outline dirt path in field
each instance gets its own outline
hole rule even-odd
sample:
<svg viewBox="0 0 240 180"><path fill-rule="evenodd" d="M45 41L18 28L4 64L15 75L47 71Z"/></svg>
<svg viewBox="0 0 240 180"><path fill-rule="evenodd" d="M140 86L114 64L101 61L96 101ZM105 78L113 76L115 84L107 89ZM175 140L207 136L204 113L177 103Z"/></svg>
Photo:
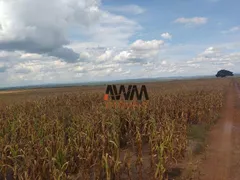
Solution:
<svg viewBox="0 0 240 180"><path fill-rule="evenodd" d="M11 90L13 91L9 90L3 90L5 91L0 91L0 94L6 94L19 93L31 91L32 90Z"/></svg>
<svg viewBox="0 0 240 180"><path fill-rule="evenodd" d="M200 167L200 173L198 177L202 180L240 180L240 111L239 113L240 107L240 86L237 82L231 81L228 90L225 105L221 119L219 121L210 133L209 138L207 142L208 146L206 150L206 159L202 163Z"/></svg>

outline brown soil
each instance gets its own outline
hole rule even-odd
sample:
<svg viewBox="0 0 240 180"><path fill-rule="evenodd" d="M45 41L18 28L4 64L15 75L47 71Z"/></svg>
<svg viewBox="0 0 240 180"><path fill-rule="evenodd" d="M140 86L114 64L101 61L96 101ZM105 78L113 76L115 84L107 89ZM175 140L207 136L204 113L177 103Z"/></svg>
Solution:
<svg viewBox="0 0 240 180"><path fill-rule="evenodd" d="M239 104L240 90L239 86L236 82L232 81L230 84L227 94L225 106L223 112L222 117L216 125L209 134L209 138L207 142L208 146L206 150L206 155L205 159L200 166L200 173L197 179L206 180L240 180L240 116L238 111L240 107Z"/></svg>

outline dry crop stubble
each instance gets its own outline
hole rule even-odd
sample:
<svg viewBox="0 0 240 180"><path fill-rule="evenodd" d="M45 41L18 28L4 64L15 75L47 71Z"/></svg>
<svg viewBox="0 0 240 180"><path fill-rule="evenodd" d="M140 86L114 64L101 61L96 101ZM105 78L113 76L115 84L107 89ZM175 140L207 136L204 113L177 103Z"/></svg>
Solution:
<svg viewBox="0 0 240 180"><path fill-rule="evenodd" d="M229 83L228 79L219 80L202 80L147 84L150 99L148 105L137 108L106 108L103 99L104 91L84 92L66 92L57 94L51 93L51 96L43 96L36 99L30 99L16 104L12 103L1 105L0 110L0 179L5 176L17 179L128 179L159 179L168 178L169 172L173 166L184 158L188 142L187 131L188 126L192 124L210 123L216 119L223 102L225 88Z"/></svg>

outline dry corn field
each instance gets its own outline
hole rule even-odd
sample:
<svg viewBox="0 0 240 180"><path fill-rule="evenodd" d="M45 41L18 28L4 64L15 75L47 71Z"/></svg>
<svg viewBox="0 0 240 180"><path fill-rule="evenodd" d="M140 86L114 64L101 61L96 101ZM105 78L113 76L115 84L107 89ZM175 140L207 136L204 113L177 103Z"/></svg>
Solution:
<svg viewBox="0 0 240 180"><path fill-rule="evenodd" d="M145 83L150 99L147 105L136 108L121 109L117 108L106 108L103 99L106 87L78 88L55 92L48 88L49 94L42 90L31 92L19 92L8 94L4 93L0 95L0 179L40 180L65 179L90 180L120 180L171 179L171 169L185 158L188 145L187 128L193 124L211 124L219 117L219 113L223 104L225 90L229 83L230 79L208 79L204 80L196 80L150 83Z"/></svg>

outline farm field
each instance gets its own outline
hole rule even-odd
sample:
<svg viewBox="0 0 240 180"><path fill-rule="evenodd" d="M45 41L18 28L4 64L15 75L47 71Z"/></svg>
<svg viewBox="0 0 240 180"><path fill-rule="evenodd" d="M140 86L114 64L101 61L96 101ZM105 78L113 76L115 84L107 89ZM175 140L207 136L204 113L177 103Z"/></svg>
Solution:
<svg viewBox="0 0 240 180"><path fill-rule="evenodd" d="M167 82L145 83L149 96L149 101L146 106L135 108L106 108L103 98L106 86L86 87L48 88L26 90L0 91L0 180L7 176L7 179L81 179L131 180L138 179L142 180L149 179L180 179L185 173L184 163L190 154L199 154L204 147L206 131L213 126L220 117L222 108L229 88L237 79L228 78L224 79L208 79L171 81ZM190 176L184 177L190 179Z"/></svg>

